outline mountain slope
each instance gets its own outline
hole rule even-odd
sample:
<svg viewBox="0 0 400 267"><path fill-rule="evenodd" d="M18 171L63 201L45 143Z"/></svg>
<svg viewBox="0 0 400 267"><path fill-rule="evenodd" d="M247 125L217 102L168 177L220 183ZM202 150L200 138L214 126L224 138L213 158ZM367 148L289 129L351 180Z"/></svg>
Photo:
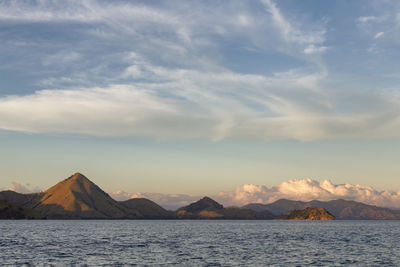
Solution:
<svg viewBox="0 0 400 267"><path fill-rule="evenodd" d="M223 209L224 208L223 205L220 204L212 199L208 197L204 197L198 201L195 202L190 204L190 205L180 208L179 210L184 210L187 212L193 213L197 213L205 210L210 211L218 211Z"/></svg>
<svg viewBox="0 0 400 267"><path fill-rule="evenodd" d="M42 215L35 211L34 210L22 207L8 201L1 199L0 200L0 219L42 219L43 217Z"/></svg>
<svg viewBox="0 0 400 267"><path fill-rule="evenodd" d="M42 194L42 193L25 194L14 192L16 191L5 190L7 191L1 191L0 194L0 199L7 200L7 201L20 206L25 206L25 205L29 206L30 204L39 200Z"/></svg>
<svg viewBox="0 0 400 267"><path fill-rule="evenodd" d="M270 204L249 204L243 207L257 211L267 210L278 216L283 216L293 210L301 210L313 206L317 208L324 208L338 219L346 219L351 220L364 219L368 220L391 219L400 219L400 211L392 210L385 208L378 207L358 202L345 200L319 201L313 200L315 201L305 202L282 199Z"/></svg>
<svg viewBox="0 0 400 267"><path fill-rule="evenodd" d="M212 199L208 197L204 197L198 201L191 204L187 206L181 208L176 211L178 218L185 219L273 219L274 217L270 212L266 211L259 212L248 209L233 207L225 208L220 204Z"/></svg>
<svg viewBox="0 0 400 267"><path fill-rule="evenodd" d="M48 218L88 218L95 219L118 218L134 218L142 216L137 212L129 209L119 203L113 199L96 185L80 173L75 173L75 174L45 191L41 195L40 199L35 203L30 206Z"/></svg>
<svg viewBox="0 0 400 267"><path fill-rule="evenodd" d="M118 202L120 203L124 206L130 209L138 211L144 218L151 219L164 219L175 218L174 213L166 210L154 202L148 199L142 198L134 198L129 200Z"/></svg>

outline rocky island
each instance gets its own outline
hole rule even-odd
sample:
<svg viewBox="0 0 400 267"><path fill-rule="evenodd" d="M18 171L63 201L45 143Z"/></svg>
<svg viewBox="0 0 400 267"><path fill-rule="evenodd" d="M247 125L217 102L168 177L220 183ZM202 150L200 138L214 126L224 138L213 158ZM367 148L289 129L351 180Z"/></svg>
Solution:
<svg viewBox="0 0 400 267"><path fill-rule="evenodd" d="M288 220L335 220L335 217L325 209L323 208L307 207L306 209L300 210L294 210L288 213L283 219Z"/></svg>

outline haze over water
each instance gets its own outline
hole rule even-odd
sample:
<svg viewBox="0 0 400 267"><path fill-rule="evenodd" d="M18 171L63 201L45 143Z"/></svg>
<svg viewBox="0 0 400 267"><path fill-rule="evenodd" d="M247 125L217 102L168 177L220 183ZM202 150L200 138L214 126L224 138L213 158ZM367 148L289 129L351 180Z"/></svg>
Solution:
<svg viewBox="0 0 400 267"><path fill-rule="evenodd" d="M68 221L0 221L0 231L2 235L0 242L1 253L0 260L3 265L80 264L99 265L106 264L169 265L173 264L191 266L230 266L263 265L286 266L290 265L303 266L340 266L346 264L362 266L400 266L400 221L283 221L161 221L138 220L134 221L66 220Z"/></svg>

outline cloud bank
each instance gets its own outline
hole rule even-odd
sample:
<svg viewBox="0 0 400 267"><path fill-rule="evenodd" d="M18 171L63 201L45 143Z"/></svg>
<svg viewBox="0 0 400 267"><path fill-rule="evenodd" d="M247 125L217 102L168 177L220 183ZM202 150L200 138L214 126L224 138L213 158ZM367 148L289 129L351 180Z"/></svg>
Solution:
<svg viewBox="0 0 400 267"><path fill-rule="evenodd" d="M378 191L369 186L349 184L334 184L329 180L325 180L320 182L310 179L301 179L299 180L291 180L281 183L280 185L269 188L261 185L247 184L237 188L229 192L222 192L218 194L220 200L230 205L242 205L246 203L270 203L283 198L287 199L304 201L317 200L325 201L339 199L352 200L361 202L372 205L400 209L400 191Z"/></svg>
<svg viewBox="0 0 400 267"><path fill-rule="evenodd" d="M326 201L339 199L352 200L382 207L386 207L396 209L400 209L400 191L378 191L369 186L349 184L334 184L329 180L325 180L320 182L307 178L309 179L297 179L286 181L276 186L270 187L262 185L246 184L231 191L221 192L216 195L211 197L223 204L225 206L242 206L251 203L259 203L268 204L280 199L285 199L305 201L317 200ZM199 199L201 196L176 195L149 193L141 193L131 194L120 191L110 194L117 199L122 200L139 197L145 197L150 199L169 209L174 209L181 207Z"/></svg>

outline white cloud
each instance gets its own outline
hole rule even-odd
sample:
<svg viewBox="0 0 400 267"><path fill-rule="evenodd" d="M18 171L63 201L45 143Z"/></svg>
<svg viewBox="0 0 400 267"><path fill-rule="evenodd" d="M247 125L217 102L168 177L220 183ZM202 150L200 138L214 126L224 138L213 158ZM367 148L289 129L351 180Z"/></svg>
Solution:
<svg viewBox="0 0 400 267"><path fill-rule="evenodd" d="M358 21L364 23L368 23L366 22L377 20L377 17L373 16L362 16L358 18Z"/></svg>
<svg viewBox="0 0 400 267"><path fill-rule="evenodd" d="M286 41L293 43L302 44L307 44L314 45L323 43L325 40L325 29L311 30L303 30L298 27L293 26L293 25L282 13L279 9L274 1L270 0L263 0L263 2L272 16L272 20L278 28Z"/></svg>
<svg viewBox="0 0 400 267"><path fill-rule="evenodd" d="M79 36L79 41L63 46L63 40L44 40L57 42L49 46L62 48L40 53L36 49L32 54L34 65L33 76L37 75L36 62L42 62L45 74L37 84L40 88L23 95L0 96L0 129L40 133L67 133L108 136L144 136L156 138L205 138L215 140L231 138L262 139L266 140L287 139L303 140L369 138L396 138L400 136L399 100L376 90L365 92L364 88L349 87L344 90L358 100L367 94L373 101L357 101L357 109L353 109L354 101L341 96L341 89L329 88L331 80L322 60L317 55L330 50L324 44L326 31L323 24L314 29L311 24L284 14L275 2L268 0L261 1L266 10L253 10L260 7L258 2L253 6L244 1L234 1L210 8L199 3L167 4L161 8L122 2L101 5L96 1L69 1L64 3L44 0L31 5L27 2L2 2L0 10L0 20L9 22L30 23L41 22L43 27L59 21L59 25L70 25ZM278 55L285 53L296 61L300 61L300 67L274 73L248 74L246 70L231 70L225 62L231 59L224 56L225 40L240 44L238 48ZM74 28L75 24L85 23L85 27ZM25 64L20 64L17 69L25 71ZM110 51L102 48L111 47Z"/></svg>
<svg viewBox="0 0 400 267"><path fill-rule="evenodd" d="M259 203L268 204L280 199L286 199L304 201L318 200L325 201L340 199L351 200L382 207L400 209L400 191L378 191L369 186L349 184L334 184L329 180L325 180L321 182L307 178L308 179L296 179L283 182L277 186L269 187L262 185L246 184L231 191L222 192L211 197L225 206L242 206L251 203ZM175 209L189 204L200 199L203 196L191 196L180 194L139 193L131 194L122 191L118 191L109 195L119 200L142 197L150 199L161 205L170 209Z"/></svg>
<svg viewBox="0 0 400 267"><path fill-rule="evenodd" d="M383 37L384 33L385 32L379 32L375 34L374 39L377 39Z"/></svg>
<svg viewBox="0 0 400 267"><path fill-rule="evenodd" d="M122 191L116 191L110 194L110 196L119 201L122 201L133 198L146 198L151 200L155 202L165 208L171 210L176 210L176 209L187 205L200 199L202 197L196 196L191 196L183 194L171 194L149 193L144 193L140 192L136 193L129 193Z"/></svg>
<svg viewBox="0 0 400 267"><path fill-rule="evenodd" d="M224 70L209 72L185 69L170 69L141 62L139 74L138 69L127 68L124 75L140 76L144 81L131 85L113 85L105 88L97 87L57 90L40 90L31 95L5 97L0 99L0 129L41 133L74 133L101 136L147 136L160 139L171 138L204 138L218 140L225 138L263 139L267 140L286 139L309 140L321 139L362 138L385 138L398 136L400 125L400 117L396 109L398 99L382 95L375 99L375 104L382 102L386 109L378 112L371 107L358 113L348 114L340 114L335 111L335 104L325 92L321 90L320 83L325 74L305 74L293 72L280 73L271 76L240 74Z"/></svg>
<svg viewBox="0 0 400 267"><path fill-rule="evenodd" d="M326 201L338 199L352 200L372 205L400 209L400 191L395 192L389 191L378 191L369 186L349 184L334 184L328 180L320 182L310 179L300 179L298 180L291 180L281 183L280 185L269 188L264 186L249 184L239 187L232 191L228 192L221 192L217 198L227 205L244 205L248 203L271 203L279 199L285 199L305 201L317 200Z"/></svg>
<svg viewBox="0 0 400 267"><path fill-rule="evenodd" d="M8 190L15 191L15 192L27 194L28 193L36 193L42 191L39 187L29 184L29 183L24 185L14 181L10 183L12 183L12 187L0 189L3 190Z"/></svg>
<svg viewBox="0 0 400 267"><path fill-rule="evenodd" d="M320 46L310 45L306 47L303 51L303 53L308 55L313 54L317 54L325 52L328 48L329 47L324 46Z"/></svg>

